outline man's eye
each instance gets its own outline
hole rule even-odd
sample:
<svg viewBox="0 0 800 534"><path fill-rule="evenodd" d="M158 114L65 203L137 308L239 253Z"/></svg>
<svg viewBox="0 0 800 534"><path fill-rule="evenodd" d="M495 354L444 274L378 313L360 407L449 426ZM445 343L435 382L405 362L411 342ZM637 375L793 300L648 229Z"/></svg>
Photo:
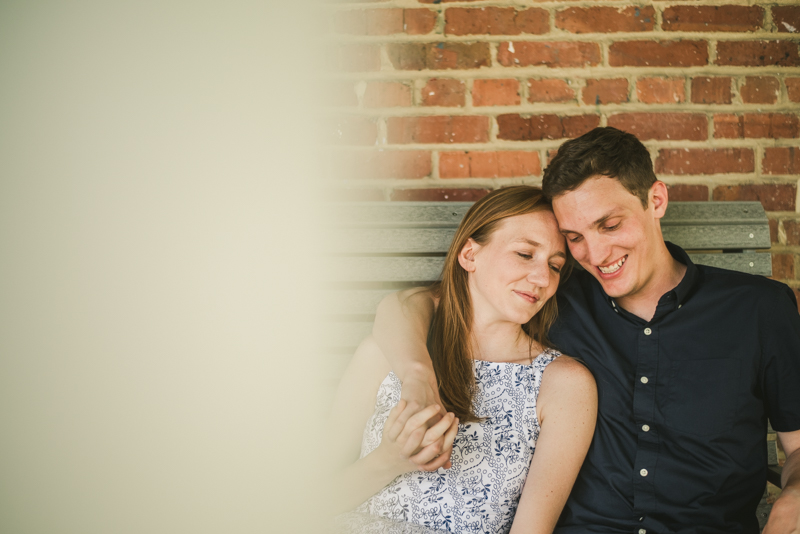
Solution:
<svg viewBox="0 0 800 534"><path fill-rule="evenodd" d="M578 235L576 236L568 237L568 241L573 243L577 243L578 242L582 239L582 236Z"/></svg>
<svg viewBox="0 0 800 534"><path fill-rule="evenodd" d="M517 251L517 255L525 259L531 259L532 257L532 255L524 253L518 252Z"/></svg>
<svg viewBox="0 0 800 534"><path fill-rule="evenodd" d="M612 231L618 229L621 223L617 223L617 224L609 226L605 226L604 229L608 231Z"/></svg>

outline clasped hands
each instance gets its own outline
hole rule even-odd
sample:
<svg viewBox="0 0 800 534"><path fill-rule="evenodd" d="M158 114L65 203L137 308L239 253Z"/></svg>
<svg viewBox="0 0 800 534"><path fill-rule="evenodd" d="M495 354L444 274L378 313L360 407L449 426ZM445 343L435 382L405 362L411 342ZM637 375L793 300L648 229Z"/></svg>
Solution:
<svg viewBox="0 0 800 534"><path fill-rule="evenodd" d="M388 462L398 474L417 470L434 471L442 467L447 468L451 467L450 459L454 440L458 430L458 420L453 413L445 412L438 397L438 392L424 379L408 378L403 383L402 398L390 412L384 426L381 444L376 452L385 456Z"/></svg>

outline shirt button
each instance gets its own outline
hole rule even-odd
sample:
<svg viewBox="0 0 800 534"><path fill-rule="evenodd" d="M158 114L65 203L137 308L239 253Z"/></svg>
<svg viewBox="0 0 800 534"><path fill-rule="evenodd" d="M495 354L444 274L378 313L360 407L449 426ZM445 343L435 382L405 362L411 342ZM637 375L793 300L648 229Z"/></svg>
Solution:
<svg viewBox="0 0 800 534"><path fill-rule="evenodd" d="M645 424L641 427L644 432L648 432L650 429L649 425Z"/></svg>
<svg viewBox="0 0 800 534"><path fill-rule="evenodd" d="M646 376L642 376L640 379L641 383L646 384L647 384L649 380Z"/></svg>
<svg viewBox="0 0 800 534"><path fill-rule="evenodd" d="M640 472L640 474L642 477L646 477L648 475L648 471L645 469L641 469Z"/></svg>
<svg viewBox="0 0 800 534"><path fill-rule="evenodd" d="M649 336L650 334L651 336L652 330L649 328L645 328L644 330L644 334Z"/></svg>
<svg viewBox="0 0 800 534"><path fill-rule="evenodd" d="M646 534L646 529L639 529L638 534Z"/></svg>

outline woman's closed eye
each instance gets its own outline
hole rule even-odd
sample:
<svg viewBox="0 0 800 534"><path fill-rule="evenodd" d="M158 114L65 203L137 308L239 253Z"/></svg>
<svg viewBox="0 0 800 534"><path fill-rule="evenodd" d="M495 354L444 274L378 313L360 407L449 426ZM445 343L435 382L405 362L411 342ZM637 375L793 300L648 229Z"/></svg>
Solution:
<svg viewBox="0 0 800 534"><path fill-rule="evenodd" d="M517 252L516 254L520 257L527 260L532 259L532 254L521 252Z"/></svg>

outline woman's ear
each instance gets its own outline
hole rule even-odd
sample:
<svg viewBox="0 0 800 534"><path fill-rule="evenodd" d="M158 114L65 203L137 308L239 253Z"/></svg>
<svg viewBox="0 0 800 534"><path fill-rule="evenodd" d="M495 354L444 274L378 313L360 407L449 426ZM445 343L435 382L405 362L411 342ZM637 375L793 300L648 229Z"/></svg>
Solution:
<svg viewBox="0 0 800 534"><path fill-rule="evenodd" d="M469 238L462 248L458 256L459 263L464 270L468 272L475 272L475 261L474 256L480 246L474 239Z"/></svg>

